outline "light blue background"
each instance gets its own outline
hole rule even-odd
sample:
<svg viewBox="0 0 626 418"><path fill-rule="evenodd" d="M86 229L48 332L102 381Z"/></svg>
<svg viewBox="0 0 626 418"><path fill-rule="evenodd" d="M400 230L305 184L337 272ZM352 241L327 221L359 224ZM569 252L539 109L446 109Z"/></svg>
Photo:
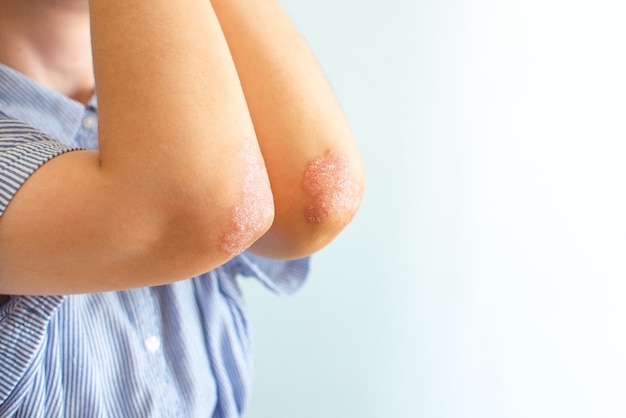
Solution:
<svg viewBox="0 0 626 418"><path fill-rule="evenodd" d="M244 283L255 329L256 383L247 418L393 418L626 417L626 192L626 14L624 2L601 0L406 1L322 0L311 2L287 0L283 2L318 56L344 108L362 150L368 176L366 196L358 216L341 237L315 257L310 282L296 298L284 300L266 292L253 282Z"/></svg>

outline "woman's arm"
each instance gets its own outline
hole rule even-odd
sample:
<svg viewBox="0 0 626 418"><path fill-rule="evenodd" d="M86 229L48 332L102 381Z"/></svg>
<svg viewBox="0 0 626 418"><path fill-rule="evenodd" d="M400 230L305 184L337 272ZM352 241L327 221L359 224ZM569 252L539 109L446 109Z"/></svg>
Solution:
<svg viewBox="0 0 626 418"><path fill-rule="evenodd" d="M210 2L202 0L90 0L92 40L100 118L100 153L81 151L71 152L52 159L33 174L19 190L0 220L0 294L54 294L113 290L166 283L203 273L223 263L251 244L268 229L273 217L272 199L263 162L233 62Z"/></svg>
<svg viewBox="0 0 626 418"><path fill-rule="evenodd" d="M211 0L234 59L270 178L275 207L275 221L271 228L251 249L258 254L276 258L293 258L308 255L330 242L350 221L358 208L364 188L364 173L360 156L347 123L334 95L317 62L305 42L278 3L273 0Z"/></svg>

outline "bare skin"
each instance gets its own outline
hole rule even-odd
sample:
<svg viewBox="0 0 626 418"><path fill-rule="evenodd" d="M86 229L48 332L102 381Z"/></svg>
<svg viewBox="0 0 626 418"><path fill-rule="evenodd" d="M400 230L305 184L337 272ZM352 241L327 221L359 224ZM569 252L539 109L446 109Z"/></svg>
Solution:
<svg viewBox="0 0 626 418"><path fill-rule="evenodd" d="M163 284L191 277L217 267L247 247L260 254L277 258L292 258L311 254L331 241L355 214L328 216L323 222L310 222L305 213L317 201L304 187L305 171L310 162L330 151L343 155L355 182L362 194L363 172L358 153L344 119L311 53L276 3L230 1L180 0L174 8L168 0L0 0L0 60L48 87L84 103L98 85L100 152L78 151L58 156L37 170L21 188L0 220L0 294L52 294L102 291ZM266 213L238 231L238 214L253 214ZM265 13L275 32L253 23L253 13ZM253 46L244 46L253 38L259 41ZM248 207L261 201L264 208ZM274 70L284 65L285 73ZM277 87L276 95L266 92Z"/></svg>
<svg viewBox="0 0 626 418"><path fill-rule="evenodd" d="M356 211L347 208L330 213L320 222L310 222L307 214L317 206L327 204L320 196L336 196L336 189L330 181L326 183L334 192L321 191L314 197L305 186L305 173L309 164L330 152L342 155L345 160L350 181L359 191L351 199L358 205L364 189L364 172L359 153L347 122L319 65L300 34L277 2L270 0L211 0L228 42L243 88L258 139L269 173L276 210L275 221L268 233L253 245L252 251L272 258L293 258L310 254L326 245L350 222ZM355 194L353 188L344 192Z"/></svg>
<svg viewBox="0 0 626 418"><path fill-rule="evenodd" d="M10 32L19 48L2 50L1 61L36 69L35 79L71 97L84 97L89 71L78 64L73 75L53 57L57 56L91 57L92 48L99 104L99 152L77 151L58 156L37 170L20 189L0 221L0 294L48 294L104 291L161 284L192 277L215 268L233 256L221 250L222 240L232 227L232 208L242 205L242 195L248 168L238 155L248 140L256 137L228 48L210 3L200 0L180 0L175 9L168 0L92 0L88 9L74 1L1 0L1 31L8 31L8 20L21 27ZM43 39L36 22L49 19L58 25L56 34ZM271 217L245 242L239 243L240 249L250 245L270 227ZM91 18L92 47L74 38L88 39ZM153 65L157 56L168 65ZM268 186L262 193L272 196Z"/></svg>
<svg viewBox="0 0 626 418"><path fill-rule="evenodd" d="M80 102L85 102L92 96L95 85L91 52L91 43L89 33L88 4L86 0L45 1L39 0L1 0L0 5L2 12L0 16L0 62L17 70L48 87Z"/></svg>

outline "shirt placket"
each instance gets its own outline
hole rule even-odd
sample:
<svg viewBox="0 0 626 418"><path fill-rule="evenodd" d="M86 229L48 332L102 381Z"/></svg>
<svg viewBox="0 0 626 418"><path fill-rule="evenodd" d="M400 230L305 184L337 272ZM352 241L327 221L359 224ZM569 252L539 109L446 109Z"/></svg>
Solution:
<svg viewBox="0 0 626 418"><path fill-rule="evenodd" d="M98 121L96 111L91 105L85 108L82 119L77 136L77 142L80 147L92 150L96 150L98 147L98 139L97 135L98 131Z"/></svg>
<svg viewBox="0 0 626 418"><path fill-rule="evenodd" d="M182 412L182 406L172 383L165 355L162 327L160 321L161 315L159 305L150 288L144 288L133 291L134 299L134 310L133 314L138 338L141 338L143 349L144 364L149 365L145 371L149 389L152 393L156 409L161 417L180 417Z"/></svg>

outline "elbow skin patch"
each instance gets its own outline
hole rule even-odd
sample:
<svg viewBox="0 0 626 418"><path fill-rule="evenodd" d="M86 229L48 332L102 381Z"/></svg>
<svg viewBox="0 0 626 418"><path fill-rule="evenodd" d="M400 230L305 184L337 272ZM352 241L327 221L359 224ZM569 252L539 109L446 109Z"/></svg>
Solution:
<svg viewBox="0 0 626 418"><path fill-rule="evenodd" d="M224 235L222 242L221 249L231 255L239 254L250 245L255 235L262 231L272 219L274 210L273 201L266 169L260 158L258 152L250 140L245 143L239 154L246 171L242 187L242 201L239 205L232 208L232 218L229 232Z"/></svg>
<svg viewBox="0 0 626 418"><path fill-rule="evenodd" d="M310 162L305 173L304 186L305 191L313 198L306 210L306 217L309 223L320 223L330 216L336 215L350 219L354 216L360 204L360 187L350 174L348 157L335 151L329 150L322 156L317 158Z"/></svg>

